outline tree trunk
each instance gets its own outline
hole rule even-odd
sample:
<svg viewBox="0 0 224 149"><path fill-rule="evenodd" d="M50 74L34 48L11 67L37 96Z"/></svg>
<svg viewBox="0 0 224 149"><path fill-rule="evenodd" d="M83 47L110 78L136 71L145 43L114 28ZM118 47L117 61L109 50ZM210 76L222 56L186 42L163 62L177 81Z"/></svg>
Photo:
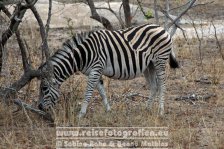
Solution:
<svg viewBox="0 0 224 149"><path fill-rule="evenodd" d="M125 21L126 27L130 27L131 25L131 13L130 9L129 0L122 0L124 13L125 19Z"/></svg>
<svg viewBox="0 0 224 149"><path fill-rule="evenodd" d="M159 25L159 20L157 8L157 0L154 0L154 10L156 23L157 24Z"/></svg>

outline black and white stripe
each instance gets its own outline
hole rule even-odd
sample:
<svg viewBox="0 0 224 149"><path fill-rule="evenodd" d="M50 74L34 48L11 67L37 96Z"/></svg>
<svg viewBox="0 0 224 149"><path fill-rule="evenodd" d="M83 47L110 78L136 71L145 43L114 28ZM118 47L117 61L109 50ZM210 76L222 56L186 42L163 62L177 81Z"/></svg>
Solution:
<svg viewBox="0 0 224 149"><path fill-rule="evenodd" d="M144 74L147 81L151 87L151 95L148 100L149 108L157 92L159 93L160 103L160 113L162 114L164 110L165 75L165 65L168 58L170 58L170 66L177 69L178 64L172 51L172 40L168 32L158 25L151 25L145 24L143 25L116 31L102 30L82 34L78 34L71 39L66 41L63 45L62 49L58 50L50 59L49 62L53 65L55 81L58 87L70 76L75 72L79 71L88 76L87 88L85 98L80 112L80 116L86 113L86 109L89 101L95 88L99 91L107 110L110 110L103 84L100 78L103 75L116 79L124 79L122 80L132 79ZM50 103L55 103L58 98L54 98L52 94L50 99L48 93L53 92L59 92L59 89L53 90L48 84L50 92L45 92L40 102L42 109L46 109ZM41 82L46 81L44 77Z"/></svg>

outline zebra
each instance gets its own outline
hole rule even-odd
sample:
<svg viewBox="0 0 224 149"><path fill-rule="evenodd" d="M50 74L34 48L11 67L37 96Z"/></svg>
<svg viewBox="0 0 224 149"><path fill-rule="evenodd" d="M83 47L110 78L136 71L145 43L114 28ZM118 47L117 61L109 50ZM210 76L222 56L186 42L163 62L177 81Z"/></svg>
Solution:
<svg viewBox="0 0 224 149"><path fill-rule="evenodd" d="M81 105L81 109L77 117L83 117L86 113L89 101L95 88L98 90L106 110L107 111L111 110L107 97L103 83L102 76L103 75L113 79L128 80L136 78L143 74L150 89L151 93L147 101L147 106L150 110L152 103L158 92L159 100L159 111L160 115L164 115L164 103L165 81L166 77L165 73L166 63L169 58L170 68L178 68L179 66L172 48L172 40L168 32L158 25L152 24L143 24L143 25L132 27L125 29L113 31L105 30L99 30L81 34L77 34L63 43L62 48L57 51L47 62L51 64L53 68L53 74L50 78L46 77L41 78L40 90L39 109L47 111L57 103L60 93L59 89L62 83L69 77L76 72L80 72L87 76L88 76L87 89L86 87L85 98ZM47 70L48 65L46 63L39 69Z"/></svg>

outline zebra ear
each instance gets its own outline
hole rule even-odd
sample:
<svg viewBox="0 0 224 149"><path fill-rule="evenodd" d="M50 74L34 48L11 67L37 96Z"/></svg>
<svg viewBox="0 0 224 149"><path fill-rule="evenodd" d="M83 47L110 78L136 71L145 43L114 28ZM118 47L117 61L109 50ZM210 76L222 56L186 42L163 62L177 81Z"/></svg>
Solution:
<svg viewBox="0 0 224 149"><path fill-rule="evenodd" d="M46 64L41 65L38 69L39 70L41 74L38 78L40 80L47 77L47 68Z"/></svg>
<svg viewBox="0 0 224 149"><path fill-rule="evenodd" d="M47 62L43 64L43 65L38 68L38 70L42 71L41 72L41 75L39 79L45 78L50 79L50 78L54 78L53 71L53 66L50 61Z"/></svg>

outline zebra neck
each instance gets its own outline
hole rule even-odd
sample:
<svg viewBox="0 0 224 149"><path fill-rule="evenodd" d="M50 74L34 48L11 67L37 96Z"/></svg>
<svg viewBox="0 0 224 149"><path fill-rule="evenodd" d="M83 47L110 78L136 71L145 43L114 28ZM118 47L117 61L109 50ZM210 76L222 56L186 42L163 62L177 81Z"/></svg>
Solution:
<svg viewBox="0 0 224 149"><path fill-rule="evenodd" d="M60 49L51 57L50 61L52 62L54 73L55 78L57 83L60 85L68 78L75 73L75 72L80 71L80 59L79 55L78 55L76 50L72 49Z"/></svg>
<svg viewBox="0 0 224 149"><path fill-rule="evenodd" d="M52 63L54 67L54 75L59 85L60 84L63 82L73 74L78 71L85 72L91 65L92 60L96 59L95 58L95 56L94 49L92 49L94 46L90 43L87 44L85 40L84 42L84 38L86 38L88 34L84 35L86 36L76 36L71 39L70 39L63 43L63 48L58 50L51 58ZM91 50L90 49L91 46Z"/></svg>

